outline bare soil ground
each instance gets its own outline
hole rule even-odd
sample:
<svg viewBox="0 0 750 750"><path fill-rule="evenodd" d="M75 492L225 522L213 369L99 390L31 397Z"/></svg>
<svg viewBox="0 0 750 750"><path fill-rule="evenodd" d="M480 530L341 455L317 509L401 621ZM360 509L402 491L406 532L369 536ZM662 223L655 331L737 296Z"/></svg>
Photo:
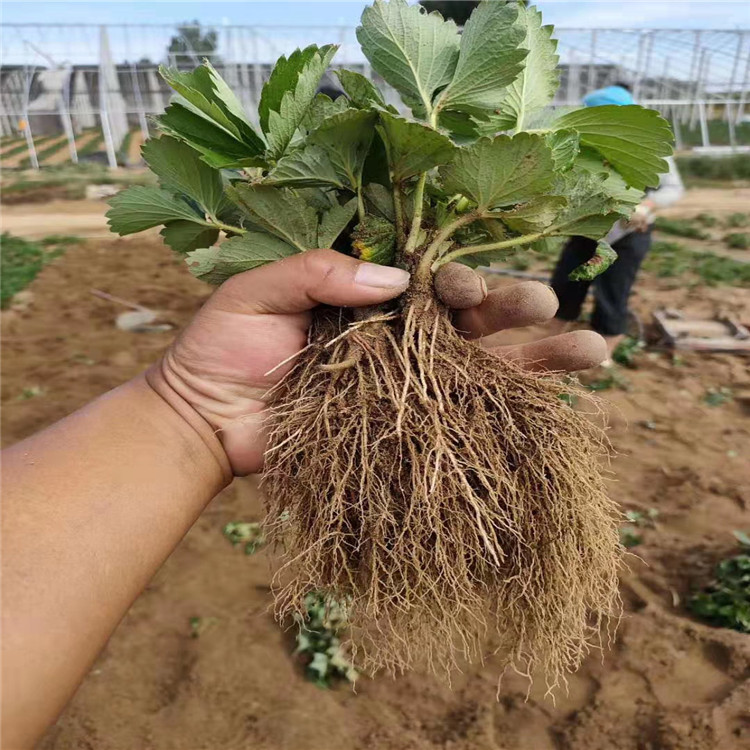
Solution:
<svg viewBox="0 0 750 750"><path fill-rule="evenodd" d="M292 635L281 631L268 612L273 558L267 550L248 557L225 541L220 530L230 520L260 520L263 511L254 479L240 480L216 498L127 615L69 707L41 743L42 750L181 750L249 748L271 750L735 750L750 747L750 636L697 623L684 609L686 595L709 578L714 564L735 548L731 530L750 527L749 412L741 394L750 392L747 360L725 355L686 354L678 364L665 352L639 354L638 369L625 371L630 389L604 391L615 453L610 490L626 509L658 509L657 528L645 529L621 588L627 611L611 650L592 654L555 703L545 697L538 681L528 695L525 679L507 674L498 691L496 662L465 669L450 689L426 674L414 673L395 679L362 677L354 693L346 683L325 691L307 682L292 654ZM3 440L7 445L34 432L144 369L170 341L173 333L134 334L117 330L112 323L120 308L90 294L92 287L159 309L178 327L184 325L209 293L155 237L88 241L47 265L16 309L3 313ZM750 291L725 287L688 287L676 279L657 279L643 274L633 304L645 319L657 306L676 306L696 315L730 311L750 325ZM31 215L16 215L13 232L40 235L77 231L63 220L41 231L44 212L33 206ZM701 400L707 388L730 387L738 397L712 409ZM191 638L190 617L212 618L199 638ZM48 205L50 215L75 220L74 213ZM90 215L93 207L83 205L79 215Z"/></svg>

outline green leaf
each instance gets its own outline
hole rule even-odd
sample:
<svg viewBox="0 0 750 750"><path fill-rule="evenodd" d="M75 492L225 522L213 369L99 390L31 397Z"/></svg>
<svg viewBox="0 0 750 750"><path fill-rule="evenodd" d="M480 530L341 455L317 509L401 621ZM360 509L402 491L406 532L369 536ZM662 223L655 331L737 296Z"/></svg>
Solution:
<svg viewBox="0 0 750 750"><path fill-rule="evenodd" d="M286 189L260 184L235 183L232 187L227 189L229 196L242 208L246 211L251 222L275 235L301 251L317 247L318 214L302 197Z"/></svg>
<svg viewBox="0 0 750 750"><path fill-rule="evenodd" d="M351 189L357 191L361 178L361 173L374 133L373 125L378 115L372 111L351 109L324 120L319 128L312 132L308 138L308 142L319 146L325 151L338 174L345 179Z"/></svg>
<svg viewBox="0 0 750 750"><path fill-rule="evenodd" d="M658 186L660 174L668 171L668 163L662 158L672 153L672 132L667 122L655 111L635 105L622 106L608 105L582 109L566 114L557 121L557 127L575 129L580 135L581 143L596 149L623 178L629 186L641 189Z"/></svg>
<svg viewBox="0 0 750 750"><path fill-rule="evenodd" d="M448 110L480 114L493 113L501 106L506 87L514 81L523 68L523 61L529 52L520 46L525 36L525 29L516 23L518 12L516 4L493 1L484 1L474 10L461 35L460 51L453 79L439 97L438 106Z"/></svg>
<svg viewBox="0 0 750 750"><path fill-rule="evenodd" d="M573 165L580 149L579 136L576 130L570 129L562 129L549 133L546 137L547 144L551 149L556 171L562 173L568 171Z"/></svg>
<svg viewBox="0 0 750 750"><path fill-rule="evenodd" d="M284 154L302 121L315 95L319 82L337 49L336 45L327 45L320 48L312 44L304 50L296 50L288 59L282 56L277 62L271 75L262 92L259 110L261 126L266 134L269 146L269 157L276 160Z"/></svg>
<svg viewBox="0 0 750 750"><path fill-rule="evenodd" d="M594 150L584 146L574 161L573 171L579 174L586 172L598 179L597 189L613 199L616 204L613 208L628 216L634 207L643 199L644 191L639 189L628 186L620 174L610 167L602 162L602 157Z"/></svg>
<svg viewBox="0 0 750 750"><path fill-rule="evenodd" d="M492 213L492 217L500 219L507 226L514 231L524 234L538 232L546 229L553 224L555 219L567 205L568 201L564 196L539 196L508 211Z"/></svg>
<svg viewBox="0 0 750 750"><path fill-rule="evenodd" d="M611 246L602 239L597 244L594 255L587 261L579 266L569 273L568 278L572 281L581 281L585 280L590 281L608 269L617 258L617 254Z"/></svg>
<svg viewBox="0 0 750 750"><path fill-rule="evenodd" d="M191 273L207 283L218 285L231 276L275 261L296 254L298 250L277 238L262 232L249 232L244 235L227 240L217 248L206 248L198 249L188 254L186 262Z"/></svg>
<svg viewBox="0 0 750 750"><path fill-rule="evenodd" d="M345 96L340 96L333 100L325 94L319 93L313 99L302 120L301 127L308 132L310 132L318 128L326 119L349 109L349 103Z"/></svg>
<svg viewBox="0 0 750 750"><path fill-rule="evenodd" d="M220 173L203 162L196 151L188 145L169 137L162 137L157 139L153 138L146 141L141 150L144 159L151 169L158 176L161 187L172 192L186 194L198 203L206 213L215 216L221 207L223 200L223 186Z"/></svg>
<svg viewBox="0 0 750 750"><path fill-rule="evenodd" d="M110 209L106 214L111 231L121 235L136 233L178 219L183 219L199 223L205 223L203 217L183 200L162 189L148 186L134 186L118 193L109 200Z"/></svg>
<svg viewBox="0 0 750 750"><path fill-rule="evenodd" d="M309 144L279 160L276 166L263 180L264 184L280 186L299 187L331 186L342 189L346 186L344 178L338 173L325 150L320 146L313 144Z"/></svg>
<svg viewBox="0 0 750 750"><path fill-rule="evenodd" d="M178 253L186 253L196 249L209 247L215 243L219 236L219 229L184 220L170 221L160 232L166 244Z"/></svg>
<svg viewBox="0 0 750 750"><path fill-rule="evenodd" d="M367 215L355 228L351 235L352 253L355 257L361 260L384 265L392 264L394 258L396 242L396 233L394 225L390 222L377 216Z"/></svg>
<svg viewBox="0 0 750 750"><path fill-rule="evenodd" d="M167 83L183 97L184 101L180 102L184 107L203 117L214 125L223 129L246 147L247 157L260 156L266 148L263 140L255 131L245 114L241 104L227 85L208 61L204 63L193 71L184 73L161 66L160 73Z"/></svg>
<svg viewBox="0 0 750 750"><path fill-rule="evenodd" d="M525 34L521 47L529 51L522 72L508 88L506 96L500 108L504 119L498 120L496 124L498 130L514 127L518 130L523 130L530 116L547 106L552 99L559 85L560 74L557 68L559 58L556 53L557 41L551 38L553 26L542 26L542 16L538 10L518 5L518 24Z"/></svg>
<svg viewBox="0 0 750 750"><path fill-rule="evenodd" d="M352 219L357 209L357 199L353 198L343 205L334 205L322 215L318 229L318 234L317 247L326 248L332 247L335 241Z"/></svg>
<svg viewBox="0 0 750 750"><path fill-rule="evenodd" d="M512 137L504 135L497 136L493 139L484 138L471 145L459 149L451 163L439 170L444 187L450 193L459 193L472 199L481 211L528 201L546 190L553 179L553 164L551 151L540 135L520 133Z"/></svg>
<svg viewBox="0 0 750 750"><path fill-rule="evenodd" d="M162 132L185 143L202 154L203 161L216 168L230 168L248 166L258 166L266 164L262 156L253 156L251 149L224 129L209 120L203 115L185 106L178 101L174 101L157 120L158 126Z"/></svg>
<svg viewBox="0 0 750 750"><path fill-rule="evenodd" d="M344 91L353 105L358 108L368 108L374 105L382 107L385 107L385 102L380 92L374 84L364 76L358 73L345 69L341 69L335 72Z"/></svg>
<svg viewBox="0 0 750 750"><path fill-rule="evenodd" d="M375 71L401 94L407 104L418 113L431 113L434 92L450 83L453 77L459 53L459 37L456 25L451 21L444 21L438 13L427 13L418 5L408 5L406 0L375 0L374 5L365 8L356 34L363 51Z"/></svg>
<svg viewBox="0 0 750 750"><path fill-rule="evenodd" d="M602 187L606 178L587 174L570 174L564 182L567 188L565 194L568 199L568 206L556 219L554 225L557 234L566 235L579 235L598 240L608 232L612 226L620 217L616 202L604 192Z"/></svg>
<svg viewBox="0 0 750 750"><path fill-rule="evenodd" d="M456 148L448 137L425 125L383 111L379 113L380 123L378 130L386 146L392 177L395 182L400 182L410 177L429 170L437 166L446 164L453 158Z"/></svg>
<svg viewBox="0 0 750 750"><path fill-rule="evenodd" d="M366 186L363 192L367 205L371 207L384 218L392 222L395 222L395 216L394 199L392 191L381 184L375 183L371 183Z"/></svg>

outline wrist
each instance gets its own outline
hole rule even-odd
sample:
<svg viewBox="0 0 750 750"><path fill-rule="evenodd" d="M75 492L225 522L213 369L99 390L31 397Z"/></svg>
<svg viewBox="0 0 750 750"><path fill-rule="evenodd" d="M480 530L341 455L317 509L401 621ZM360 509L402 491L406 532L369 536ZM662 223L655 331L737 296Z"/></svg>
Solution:
<svg viewBox="0 0 750 750"><path fill-rule="evenodd" d="M185 440L191 454L191 460L199 460L206 466L206 470L215 472L222 486L228 485L233 479L232 466L215 427L210 424L172 384L163 357L136 380L158 400L154 402L157 408L160 404L164 409L164 414L173 422L174 426Z"/></svg>

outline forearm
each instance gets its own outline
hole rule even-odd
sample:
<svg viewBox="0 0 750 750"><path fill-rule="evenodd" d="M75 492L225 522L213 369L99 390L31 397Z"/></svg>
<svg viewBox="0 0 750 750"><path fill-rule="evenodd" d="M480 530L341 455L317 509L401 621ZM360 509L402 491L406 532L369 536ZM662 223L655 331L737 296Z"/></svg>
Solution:
<svg viewBox="0 0 750 750"><path fill-rule="evenodd" d="M111 392L48 429L3 452L3 748L29 747L63 707L126 611L208 503L232 478L220 445L210 428L167 390L161 396L141 377Z"/></svg>

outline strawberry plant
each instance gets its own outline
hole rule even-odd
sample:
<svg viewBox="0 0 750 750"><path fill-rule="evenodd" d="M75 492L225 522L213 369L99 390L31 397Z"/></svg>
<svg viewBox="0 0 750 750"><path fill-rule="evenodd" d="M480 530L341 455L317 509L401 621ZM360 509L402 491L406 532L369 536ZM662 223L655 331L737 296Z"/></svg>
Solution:
<svg viewBox="0 0 750 750"><path fill-rule="evenodd" d="M454 23L402 0L377 1L363 12L357 38L373 69L402 96L404 111L389 106L375 84L352 70L335 71L346 95L333 100L315 91L337 48L311 46L279 59L261 93L256 124L208 61L192 72L161 71L177 94L158 122L163 136L144 145L142 156L159 179L160 187L134 187L113 197L108 215L112 230L125 235L161 225L165 243L185 256L189 271L210 284L311 248L330 247L363 260L410 269L413 283L398 302L373 311L318 310L307 347L271 395L271 432L265 472L269 538L283 539L286 563L277 594L278 615L305 614L305 595L316 590L346 601L360 665L401 670L420 662L450 669L458 659L479 657L487 630L496 632L496 646L516 667L545 669L551 683L581 662L604 619L617 611L618 528L597 465L602 440L590 421L559 398L558 381L497 358L458 335L433 288L434 273L451 262L477 267L570 234L599 240L596 254L575 272L576 278L592 278L615 260L615 252L601 239L658 181L673 140L668 125L657 113L637 106L607 106L560 113L548 109L559 83L557 45L537 9L510 2L481 2L460 34Z"/></svg>

